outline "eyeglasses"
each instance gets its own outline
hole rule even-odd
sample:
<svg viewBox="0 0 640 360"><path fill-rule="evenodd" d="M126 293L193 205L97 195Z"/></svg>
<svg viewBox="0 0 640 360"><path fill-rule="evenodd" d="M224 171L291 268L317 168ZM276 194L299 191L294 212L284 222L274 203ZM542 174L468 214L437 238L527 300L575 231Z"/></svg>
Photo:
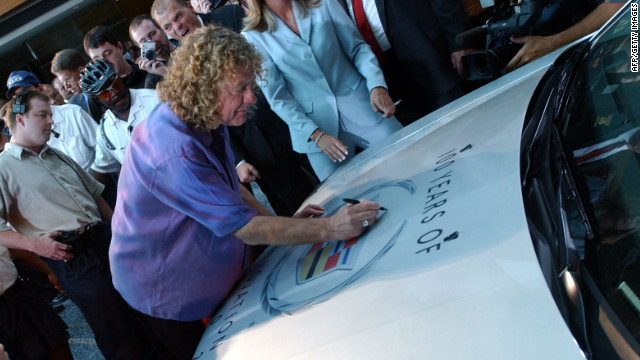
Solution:
<svg viewBox="0 0 640 360"><path fill-rule="evenodd" d="M96 95L97 99L102 101L107 100L116 95L123 89L124 85L121 78L116 75L110 86L107 88L98 92Z"/></svg>

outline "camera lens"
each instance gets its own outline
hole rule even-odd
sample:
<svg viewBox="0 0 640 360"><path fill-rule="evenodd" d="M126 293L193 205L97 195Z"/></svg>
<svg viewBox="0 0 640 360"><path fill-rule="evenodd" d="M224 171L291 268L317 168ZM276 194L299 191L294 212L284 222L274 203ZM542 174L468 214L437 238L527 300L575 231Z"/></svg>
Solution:
<svg viewBox="0 0 640 360"><path fill-rule="evenodd" d="M145 58L149 60L155 60L156 58L156 54L155 50L148 50L145 54Z"/></svg>

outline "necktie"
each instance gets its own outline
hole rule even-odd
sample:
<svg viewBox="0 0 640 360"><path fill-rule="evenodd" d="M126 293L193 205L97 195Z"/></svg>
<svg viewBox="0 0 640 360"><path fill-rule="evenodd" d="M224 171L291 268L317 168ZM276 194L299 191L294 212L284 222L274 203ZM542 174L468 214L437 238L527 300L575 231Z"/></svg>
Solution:
<svg viewBox="0 0 640 360"><path fill-rule="evenodd" d="M381 66L386 66L386 58L383 51L378 43L368 22L364 10L362 0L351 0L352 2L354 15L357 27L364 39L371 47Z"/></svg>

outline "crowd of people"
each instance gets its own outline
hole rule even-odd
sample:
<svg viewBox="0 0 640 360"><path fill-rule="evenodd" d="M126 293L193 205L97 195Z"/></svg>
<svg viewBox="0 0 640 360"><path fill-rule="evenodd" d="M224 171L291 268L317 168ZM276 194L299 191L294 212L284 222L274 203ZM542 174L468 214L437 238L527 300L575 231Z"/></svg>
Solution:
<svg viewBox="0 0 640 360"><path fill-rule="evenodd" d="M206 319L219 307L263 245L299 244L350 239L374 224L381 205L367 200L346 205L330 217L319 204L297 210L313 189L352 156L465 93L461 56L475 49L457 46L454 37L471 27L462 1L286 0L211 1L207 0L155 0L149 12L132 19L129 29L130 40L119 39L108 26L97 26L85 34L84 52L69 48L57 52L50 65L55 81L45 85L30 71L13 71L7 80L7 103L3 106L0 163L0 318L0 343L13 359L71 359L65 325L45 301L35 294L29 283L19 277L13 259L20 259L41 271L78 306L95 335L97 345L106 359L190 359L203 333ZM612 0L601 5L582 22L550 39L533 36L513 40L525 44L507 68L511 70L596 29L623 4ZM251 183L256 181L267 196L275 215L251 195ZM134 48L144 49L152 41L153 56Z"/></svg>

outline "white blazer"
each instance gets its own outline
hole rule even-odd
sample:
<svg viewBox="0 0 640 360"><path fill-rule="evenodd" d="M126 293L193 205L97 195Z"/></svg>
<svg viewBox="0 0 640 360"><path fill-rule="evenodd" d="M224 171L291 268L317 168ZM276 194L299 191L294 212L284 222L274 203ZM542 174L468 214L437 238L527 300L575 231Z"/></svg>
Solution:
<svg viewBox="0 0 640 360"><path fill-rule="evenodd" d="M336 0L323 0L319 8L309 8L307 17L303 17L302 10L294 0L293 7L300 35L296 35L285 23L276 16L276 29L272 32L247 31L242 34L263 54L263 67L267 70L266 81L259 84L272 109L288 124L294 150L301 153L308 153L321 151L312 141L308 141L310 135L316 128L337 137L339 128L339 112L354 122L363 125L372 125L381 120L381 114L375 113L370 104L370 91L376 87L387 87L378 62L370 47L365 43L350 17Z"/></svg>

